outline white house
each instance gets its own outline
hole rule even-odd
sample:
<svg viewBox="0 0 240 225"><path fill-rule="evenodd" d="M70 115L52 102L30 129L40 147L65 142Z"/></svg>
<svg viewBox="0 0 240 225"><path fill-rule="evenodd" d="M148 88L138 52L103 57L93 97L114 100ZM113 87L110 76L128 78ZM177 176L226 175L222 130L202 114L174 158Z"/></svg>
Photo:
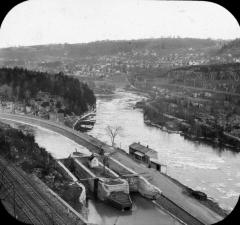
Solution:
<svg viewBox="0 0 240 225"><path fill-rule="evenodd" d="M89 167L91 168L95 168L99 166L99 162L96 156L92 154L89 158L89 162L87 163L89 163Z"/></svg>

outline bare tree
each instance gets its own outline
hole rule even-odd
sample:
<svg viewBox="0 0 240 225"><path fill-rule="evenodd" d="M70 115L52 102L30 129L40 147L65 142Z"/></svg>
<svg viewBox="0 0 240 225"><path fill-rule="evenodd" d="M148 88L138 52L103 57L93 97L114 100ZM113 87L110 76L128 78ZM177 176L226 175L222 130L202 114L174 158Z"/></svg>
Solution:
<svg viewBox="0 0 240 225"><path fill-rule="evenodd" d="M105 129L106 132L109 137L110 137L111 141L111 145L114 146L115 142L115 140L116 136L120 134L122 130L122 127L120 126L112 126L108 125Z"/></svg>

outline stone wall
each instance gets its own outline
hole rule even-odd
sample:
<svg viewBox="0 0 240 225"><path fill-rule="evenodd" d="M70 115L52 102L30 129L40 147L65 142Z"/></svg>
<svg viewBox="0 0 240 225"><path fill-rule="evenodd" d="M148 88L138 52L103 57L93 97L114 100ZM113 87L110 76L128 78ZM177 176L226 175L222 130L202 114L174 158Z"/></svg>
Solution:
<svg viewBox="0 0 240 225"><path fill-rule="evenodd" d="M160 189L148 182L144 177L140 176L138 178L138 192L143 196L150 199L155 199L158 195L162 193Z"/></svg>
<svg viewBox="0 0 240 225"><path fill-rule="evenodd" d="M89 185L90 191L93 192L94 192L94 179L92 179L97 177L86 167L82 164L76 159L73 159L73 161L75 169L75 173L78 179L84 179L91 178L87 180L87 182Z"/></svg>
<svg viewBox="0 0 240 225"><path fill-rule="evenodd" d="M155 197L159 194L161 194L161 190L156 187L150 183L142 176L137 175L134 171L124 165L112 158L109 159L111 165L114 169L116 171L118 170L130 175L127 179L129 183L130 192L133 191L133 192L137 191L138 192L143 196L150 199L155 199Z"/></svg>
<svg viewBox="0 0 240 225"><path fill-rule="evenodd" d="M79 183L77 178L68 170L62 162L58 161L57 160L55 167L56 165L56 169L67 179L71 180L82 189L82 191L79 197L79 201L84 207L86 204L86 190L84 186L80 183Z"/></svg>

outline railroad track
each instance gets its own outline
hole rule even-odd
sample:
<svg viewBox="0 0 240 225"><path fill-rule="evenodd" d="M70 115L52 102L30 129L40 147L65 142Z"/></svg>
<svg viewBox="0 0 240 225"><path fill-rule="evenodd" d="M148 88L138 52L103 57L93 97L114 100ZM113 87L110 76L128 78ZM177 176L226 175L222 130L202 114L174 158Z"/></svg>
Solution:
<svg viewBox="0 0 240 225"><path fill-rule="evenodd" d="M56 210L49 202L43 194L38 191L35 184L24 176L24 174L20 172L13 166L9 167L1 158L0 162L1 166L7 167L7 174L4 178L10 182L14 182L15 188L20 191L15 193L15 199L18 204L22 203L23 205L21 206L22 210L29 220L35 225L52 225L50 224L59 225L64 225L68 224Z"/></svg>
<svg viewBox="0 0 240 225"><path fill-rule="evenodd" d="M192 215L187 211L185 209L178 205L166 196L162 194L158 199L159 203L161 203L163 208L173 215L176 214L177 214L176 217L182 221L188 224L195 225L205 225L205 223L201 221ZM86 142L87 142L87 144L95 148L99 148L99 146L97 143L89 142L89 140L88 139L81 136L73 131L71 134L77 137ZM61 127L61 125L57 125L50 123L50 125L55 127L66 132L71 132L67 130L69 129L67 128ZM176 210L172 210L171 208L175 209Z"/></svg>
<svg viewBox="0 0 240 225"><path fill-rule="evenodd" d="M39 219L33 216L31 207L26 203L24 199L19 193L15 193L14 199L15 197L15 203L11 203L10 202L8 198L8 204L10 203L10 205L6 205L2 202L5 206L8 213L12 215L14 218L16 214L16 219L27 224L37 224L41 225L42 223ZM6 188L4 188L6 184L5 185L2 179L0 182L2 186L1 185L1 189L3 188L6 190L1 190L5 195L3 199L1 196L1 200L5 201L7 195L8 197L9 198L13 198L14 193L11 193L11 187L10 189Z"/></svg>
<svg viewBox="0 0 240 225"><path fill-rule="evenodd" d="M22 222L29 223L29 222L35 225L46 225L37 217L36 213L32 207L32 204L29 204L29 201L26 201L26 197L22 192L14 190L15 192L16 193L11 193L15 195L15 211L19 218ZM11 180L8 173L7 175L7 169L6 172L5 176L2 176L2 178L0 181L3 186L7 184L4 183L4 180L8 182L12 182L12 178ZM3 167L2 160L1 161L1 167ZM7 190L10 191L12 190ZM22 215L24 214L25 216ZM5 168L5 165L4 166Z"/></svg>
<svg viewBox="0 0 240 225"><path fill-rule="evenodd" d="M176 213L176 217L182 221L188 224L195 225L205 225L205 223L201 221L192 215L187 211L185 209L178 205L166 196L162 194L159 198L159 203L161 202L163 208L173 215ZM75 133L75 130L74 132L68 131L68 127L67 129L63 127L60 125L56 125L51 123L50 125L55 127L58 129L63 130L69 132L71 132L71 134L77 137L86 142L87 142L88 145L90 145L95 148L99 148L99 146L97 143L89 142L89 140L88 139L83 137L78 134ZM175 208L176 211L172 210L171 209L171 208ZM43 122L45 122L44 120ZM177 210L177 213L176 212Z"/></svg>
<svg viewBox="0 0 240 225"><path fill-rule="evenodd" d="M44 225L43 221L42 221L37 217L35 216L33 211L31 205L27 204L29 203L25 201L23 196L18 193L17 195L16 193L15 199L16 197L15 201L16 199L16 204L18 204L19 208L18 212L19 216L22 211L26 216L27 218L28 219L21 222L29 223L29 222L35 225ZM22 204L19 203L21 202Z"/></svg>
<svg viewBox="0 0 240 225"><path fill-rule="evenodd" d="M56 124L50 121L46 121L35 117L17 115L17 117L15 120L14 115L8 114L4 114L8 117L5 119L9 120L9 116L10 116L10 120L14 120L19 121L18 117L19 118L23 118L22 122L29 123L29 124L38 122L36 125L41 126L41 123L45 124L47 129L48 126L57 128L57 130L61 130L65 132L66 133L71 133L69 134L78 138L79 142L85 142L86 146L91 146L96 150L99 148L101 141L96 141L94 140L90 137L85 136L84 134L80 135L75 131L67 127L65 127L59 124ZM172 206L180 212L180 214L175 216L177 217L181 217L184 221L187 217L188 222L190 219L191 223L189 224L196 224L200 225L205 224L187 211L178 205L166 196L161 196L158 203L162 204L163 208L166 208L166 210L171 211L169 207L170 205ZM106 148L106 150L110 150L108 149ZM104 147L104 146L105 145L101 146ZM184 218L182 218L183 215Z"/></svg>

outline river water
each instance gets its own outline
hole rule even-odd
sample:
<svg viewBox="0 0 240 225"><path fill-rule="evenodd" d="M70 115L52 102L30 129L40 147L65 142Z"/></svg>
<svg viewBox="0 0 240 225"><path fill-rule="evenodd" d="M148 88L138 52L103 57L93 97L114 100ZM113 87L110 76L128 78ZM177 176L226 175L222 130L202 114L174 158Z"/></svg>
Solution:
<svg viewBox="0 0 240 225"><path fill-rule="evenodd" d="M240 193L240 153L236 153L226 150L221 150L202 144L193 142L185 139L178 134L170 134L154 127L149 126L144 123L142 109L133 109L135 103L146 97L133 93L119 90L111 96L97 96L97 107L96 122L92 131L87 132L110 145L110 139L106 134L105 129L107 125L114 125L121 126L123 129L120 135L116 137L116 145L128 151L128 146L134 142L139 142L144 145L149 145L149 147L158 151L159 161L167 165L167 174L178 180L184 184L194 189L202 191L219 203L224 209L232 210L236 204Z"/></svg>
<svg viewBox="0 0 240 225"><path fill-rule="evenodd" d="M151 201L144 198L138 194L132 194L131 198L133 202L132 210L123 212L108 205L98 200L92 199L88 199L88 210L83 214L89 223L101 225L126 225L127 223L133 225L182 225L178 221L163 211ZM39 145L39 146L43 147L55 157L59 159L68 157L69 155L77 149L80 152L89 153L88 149L78 144L59 134L44 128L36 126L32 126L31 124L23 124L16 122L5 121L15 128L21 129L31 133L35 136L35 140Z"/></svg>
<svg viewBox="0 0 240 225"><path fill-rule="evenodd" d="M134 142L140 142L158 151L159 161L167 165L167 174L178 180L182 183L194 189L202 191L219 203L221 207L230 210L234 208L238 199L240 191L240 153L236 153L226 150L221 150L202 144L193 142L185 139L178 134L170 134L157 128L146 125L143 120L143 114L141 109L132 109L137 101L141 100L146 97L137 94L118 90L115 94L104 96L97 96L97 105L96 122L93 129L87 133L109 144L111 139L106 135L105 129L107 125L120 125L123 129L121 133L116 139L116 145L128 151L128 146ZM83 152L89 152L86 148L81 146L70 140L58 134L48 130L40 128L33 128L36 141L40 146L44 147L57 158L62 158L67 157L76 149ZM97 220L99 224L113 224L114 217L109 217L109 210L117 217L118 213L111 209L106 210L106 206L96 202L90 201L90 212L89 216L94 223ZM148 215L143 212L147 209L153 213L154 221L159 215L154 205L151 204L143 210L142 199L137 198L136 209L135 214L130 215L127 219L132 219L138 215ZM122 215L119 219L123 221L117 224L125 224Z"/></svg>

